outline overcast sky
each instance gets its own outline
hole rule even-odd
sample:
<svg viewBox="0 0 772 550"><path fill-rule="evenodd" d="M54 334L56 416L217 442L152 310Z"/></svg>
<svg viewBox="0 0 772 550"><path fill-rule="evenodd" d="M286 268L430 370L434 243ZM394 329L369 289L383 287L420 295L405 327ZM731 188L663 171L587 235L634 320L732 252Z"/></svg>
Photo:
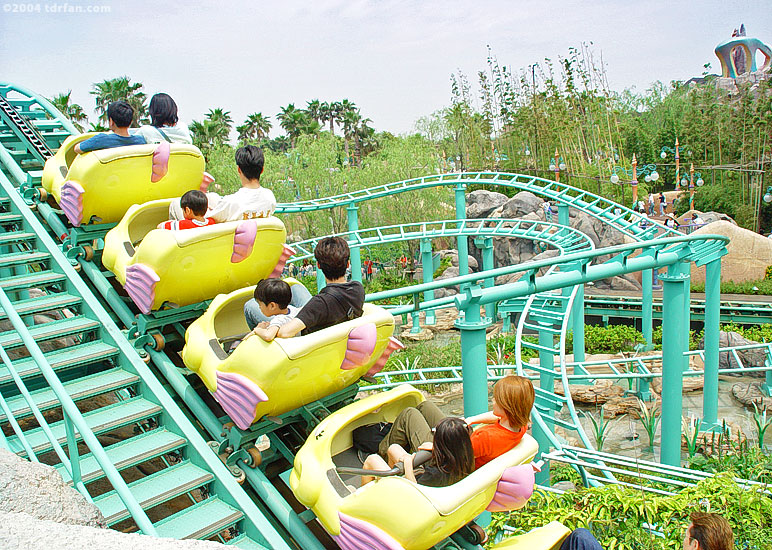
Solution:
<svg viewBox="0 0 772 550"><path fill-rule="evenodd" d="M450 74L460 70L474 78L478 70L485 69L488 44L500 62L516 70L548 57L555 59L584 42L593 42L596 53L603 56L611 88L618 90L633 86L642 91L654 82L699 76L709 61L716 73L721 69L712 49L744 21L748 34L772 44L772 12L769 0L702 1L654 0L554 1L452 0L436 1L376 0L255 1L187 2L150 1L36 2L21 4L0 0L0 79L20 84L49 97L72 88L74 101L93 113L94 99L88 92L94 82L125 75L144 84L146 93L167 92L179 103L181 121L200 120L210 107L224 107L239 125L249 113L260 111L275 123L279 107L291 102L302 108L313 98L330 101L346 98L357 104L377 129L398 133L410 131L416 119L450 104ZM30 14L17 13L23 5L37 10ZM82 13L65 13L76 5Z"/></svg>

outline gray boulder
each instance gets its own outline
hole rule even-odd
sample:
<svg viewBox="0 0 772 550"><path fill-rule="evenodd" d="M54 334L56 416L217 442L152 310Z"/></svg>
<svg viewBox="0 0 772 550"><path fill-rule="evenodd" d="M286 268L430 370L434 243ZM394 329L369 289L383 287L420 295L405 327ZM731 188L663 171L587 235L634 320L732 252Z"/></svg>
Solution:
<svg viewBox="0 0 772 550"><path fill-rule="evenodd" d="M0 511L26 514L38 519L46 519L61 523L94 527L106 527L105 521L99 509L85 500L81 494L64 482L57 470L51 466L27 461L4 449L0 449Z"/></svg>
<svg viewBox="0 0 772 550"><path fill-rule="evenodd" d="M737 354L745 367L760 367L764 366L766 355L764 349L754 349L738 350ZM719 337L719 347L732 347L756 344L756 342L745 338L736 332L727 332L721 331ZM719 355L719 369L739 368L740 366L732 353L728 352L721 352ZM764 376L764 372L753 372L748 374L752 376ZM704 350L704 337L700 342L700 348Z"/></svg>
<svg viewBox="0 0 772 550"><path fill-rule="evenodd" d="M467 195L466 200L466 212L467 218L474 219L487 217L494 210L502 205L508 200L507 196L501 193L482 190L475 190Z"/></svg>
<svg viewBox="0 0 772 550"><path fill-rule="evenodd" d="M0 548L7 550L24 550L35 549L58 550L81 550L85 548L104 550L211 550L224 549L223 545L217 542L192 540L179 540L159 538L137 534L129 534L109 529L102 529L81 525L72 525L36 518L23 513L0 512Z"/></svg>
<svg viewBox="0 0 772 550"><path fill-rule="evenodd" d="M497 218L522 218L527 214L537 212L541 210L541 206L544 201L543 199L527 191L521 191L499 207L492 211L488 217Z"/></svg>

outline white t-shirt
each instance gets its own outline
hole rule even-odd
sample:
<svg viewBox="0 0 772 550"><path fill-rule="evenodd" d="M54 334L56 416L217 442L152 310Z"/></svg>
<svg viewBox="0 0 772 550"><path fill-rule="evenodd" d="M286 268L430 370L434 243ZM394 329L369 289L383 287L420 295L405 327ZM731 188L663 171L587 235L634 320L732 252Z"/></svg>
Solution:
<svg viewBox="0 0 772 550"><path fill-rule="evenodd" d="M288 305L288 314L281 314L270 317L269 326L275 326L280 327L287 323L296 317L297 314L300 310L300 308L290 305Z"/></svg>
<svg viewBox="0 0 772 550"><path fill-rule="evenodd" d="M168 140L162 135L156 127L149 125L144 125L135 130L130 130L131 135L140 135L144 137L147 143L160 143L164 141L168 141L172 143L192 144L192 139L189 131L185 126L164 127L160 129L166 136Z"/></svg>
<svg viewBox="0 0 772 550"><path fill-rule="evenodd" d="M261 187L256 189L243 187L234 193L223 197L213 192L207 193L209 209L207 216L218 222L235 221L239 220L266 217L270 216L276 208L276 200L271 190Z"/></svg>

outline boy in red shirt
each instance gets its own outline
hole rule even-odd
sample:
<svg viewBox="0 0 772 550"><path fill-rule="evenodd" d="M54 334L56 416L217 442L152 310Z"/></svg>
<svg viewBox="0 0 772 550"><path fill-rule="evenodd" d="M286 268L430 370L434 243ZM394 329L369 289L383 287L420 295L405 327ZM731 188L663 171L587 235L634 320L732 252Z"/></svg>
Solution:
<svg viewBox="0 0 772 550"><path fill-rule="evenodd" d="M179 221L175 220L169 220L158 225L159 229L177 230L188 229L216 224L215 219L205 217L207 212L208 204L207 196L199 190L192 190L185 193L180 200L180 204L183 211L184 219Z"/></svg>

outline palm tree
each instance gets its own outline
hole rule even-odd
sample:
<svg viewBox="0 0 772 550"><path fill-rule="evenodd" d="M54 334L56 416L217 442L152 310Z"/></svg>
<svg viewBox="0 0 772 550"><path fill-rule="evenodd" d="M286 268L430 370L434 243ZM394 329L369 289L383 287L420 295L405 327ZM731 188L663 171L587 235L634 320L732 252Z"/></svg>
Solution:
<svg viewBox="0 0 772 550"><path fill-rule="evenodd" d="M193 140L193 144L200 148L205 156L213 147L223 144L228 138L228 130L226 126L217 121L213 121L208 118L201 122L194 121L190 124L189 129L192 135Z"/></svg>
<svg viewBox="0 0 772 550"><path fill-rule="evenodd" d="M131 126L136 127L145 122L147 115L147 108L145 104L147 97L145 93L141 91L143 84L139 83L131 83L129 77L124 76L106 80L94 84L91 94L95 96L96 106L96 110L99 115L99 122L107 123L107 108L109 104L115 101L122 100L127 101L134 109L134 118Z"/></svg>
<svg viewBox="0 0 772 550"><path fill-rule="evenodd" d="M248 116L243 125L237 127L236 129L239 134L239 140L244 141L251 139L256 139L258 140L266 138L272 126L270 121L270 117L263 116L262 113L254 113L249 115Z"/></svg>
<svg viewBox="0 0 772 550"><path fill-rule="evenodd" d="M84 126L80 123L88 123L88 119L87 116L80 105L70 102L72 90L68 90L68 93L61 93L51 99L51 103L65 116L71 121L78 130L82 132L84 131Z"/></svg>
<svg viewBox="0 0 772 550"><path fill-rule="evenodd" d="M342 123L344 135L344 146L345 158L349 160L349 141L354 135L356 129L362 118L357 109L351 109L344 112L342 116Z"/></svg>
<svg viewBox="0 0 772 550"><path fill-rule="evenodd" d="M357 164L361 164L364 149L372 150L373 146L373 139L375 132L373 128L367 124L373 121L369 118L365 118L360 120L353 133L354 141L355 156L357 160Z"/></svg>
<svg viewBox="0 0 772 550"><path fill-rule="evenodd" d="M321 107L322 105L318 99L315 99L307 102L307 107L306 111L311 119L319 122L321 118Z"/></svg>
<svg viewBox="0 0 772 550"><path fill-rule="evenodd" d="M280 125L287 133L290 139L291 147L294 148L296 139L302 132L302 128L307 124L307 115L305 111L299 110L291 103L286 106L281 108L281 112L277 115Z"/></svg>
<svg viewBox="0 0 772 550"><path fill-rule="evenodd" d="M227 141L232 128L233 122L230 112L220 108L216 108L214 109L210 109L205 116L206 121L210 122L217 127L218 131L215 133L224 135L223 141Z"/></svg>
<svg viewBox="0 0 772 550"><path fill-rule="evenodd" d="M321 123L329 122L330 133L334 136L334 124L340 120L341 106L340 102L324 102L320 105L319 112L319 119Z"/></svg>

